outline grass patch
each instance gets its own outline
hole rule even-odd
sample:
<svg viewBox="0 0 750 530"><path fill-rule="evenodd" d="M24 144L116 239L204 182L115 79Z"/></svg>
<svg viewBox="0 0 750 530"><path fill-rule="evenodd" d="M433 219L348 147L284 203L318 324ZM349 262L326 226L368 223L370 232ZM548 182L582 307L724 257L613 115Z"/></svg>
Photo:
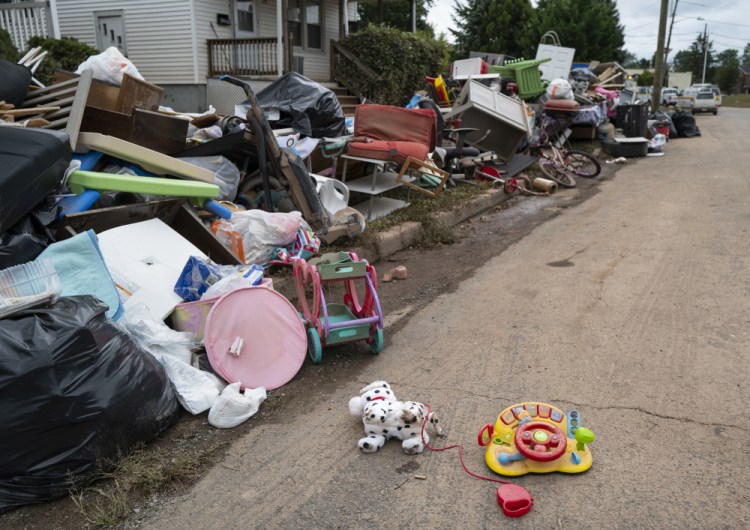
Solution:
<svg viewBox="0 0 750 530"><path fill-rule="evenodd" d="M451 227L437 218L437 213L453 209L490 189L491 184L473 180L472 184L461 184L443 191L437 198L431 197L414 190L410 191L406 188L399 188L385 192L383 196L410 202L408 206L383 217L368 222L365 230L359 237L364 244L373 243L377 234L407 222L418 222L422 224L423 236L415 245L420 246L432 246L439 243L444 244L451 244L454 240ZM349 203L368 200L370 196L359 197L353 193Z"/></svg>
<svg viewBox="0 0 750 530"><path fill-rule="evenodd" d="M96 527L113 527L127 520L130 511L127 500L127 494L116 480L113 487L101 488L90 487L80 491L71 491L71 498L86 522Z"/></svg>
<svg viewBox="0 0 750 530"><path fill-rule="evenodd" d="M750 108L750 94L740 94L736 95L726 95L722 96L722 106L728 107L745 108Z"/></svg>
<svg viewBox="0 0 750 530"><path fill-rule="evenodd" d="M123 523L131 514L131 503L138 498L169 490L182 485L192 483L204 473L216 460L218 450L227 443L214 443L205 447L197 446L192 448L190 436L184 436L176 441L178 450L140 444L129 454L118 458L116 462L104 461L99 464L99 470L92 475L97 485L79 487L80 481L71 481L73 485L70 491L70 495L78 510L86 522L97 527L110 527Z"/></svg>

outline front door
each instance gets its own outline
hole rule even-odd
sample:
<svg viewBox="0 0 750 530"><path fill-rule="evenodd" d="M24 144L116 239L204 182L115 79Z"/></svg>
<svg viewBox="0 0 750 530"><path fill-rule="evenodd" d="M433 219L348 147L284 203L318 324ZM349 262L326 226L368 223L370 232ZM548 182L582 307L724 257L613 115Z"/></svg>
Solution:
<svg viewBox="0 0 750 530"><path fill-rule="evenodd" d="M122 54L127 56L127 49L125 35L125 30L123 13L121 12L103 12L95 13L97 32L97 45L101 51L113 46L119 49Z"/></svg>

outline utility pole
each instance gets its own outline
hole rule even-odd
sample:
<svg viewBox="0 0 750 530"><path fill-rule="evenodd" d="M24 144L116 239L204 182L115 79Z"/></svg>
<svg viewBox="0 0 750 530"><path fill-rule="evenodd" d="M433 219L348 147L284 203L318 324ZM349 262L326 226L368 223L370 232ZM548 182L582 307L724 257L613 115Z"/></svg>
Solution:
<svg viewBox="0 0 750 530"><path fill-rule="evenodd" d="M668 84L667 78L668 74L667 73L669 69L668 62L668 56L671 51L670 47L672 32L675 20L675 17L679 0L675 0L674 5L672 9L670 25L664 54L665 56L664 63L665 61L665 72L663 78L663 86L669 85Z"/></svg>
<svg viewBox="0 0 750 530"><path fill-rule="evenodd" d="M704 26L704 35L703 39L704 53L704 58L702 78L702 84L705 83L705 79L707 60L708 45L707 34L707 22Z"/></svg>
<svg viewBox="0 0 750 530"><path fill-rule="evenodd" d="M664 52L665 47L664 45L666 30L666 25L668 14L668 0L661 0L661 4L657 47L654 82L654 89L652 95L652 109L658 110L661 102L661 96L662 82L664 75L663 67L665 55Z"/></svg>

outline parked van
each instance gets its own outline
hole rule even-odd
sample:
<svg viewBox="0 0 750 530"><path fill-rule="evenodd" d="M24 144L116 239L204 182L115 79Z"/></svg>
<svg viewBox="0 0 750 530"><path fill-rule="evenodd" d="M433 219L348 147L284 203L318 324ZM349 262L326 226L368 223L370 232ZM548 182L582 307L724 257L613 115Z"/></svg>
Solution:
<svg viewBox="0 0 750 530"><path fill-rule="evenodd" d="M664 88L661 92L661 101L662 105L667 106L671 106L675 105L677 100L678 92L676 88Z"/></svg>

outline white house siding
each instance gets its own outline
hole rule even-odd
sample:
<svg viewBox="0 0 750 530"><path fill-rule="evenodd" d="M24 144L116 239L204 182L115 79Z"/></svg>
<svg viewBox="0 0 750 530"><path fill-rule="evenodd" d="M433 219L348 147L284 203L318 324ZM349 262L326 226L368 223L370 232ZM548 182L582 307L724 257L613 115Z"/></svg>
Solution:
<svg viewBox="0 0 750 530"><path fill-rule="evenodd" d="M221 26L217 24L217 14L227 15L231 16L232 9L231 0L193 0L195 7L195 20L198 70L199 74L199 84L205 84L208 74L208 56L207 41L210 39L226 39L233 38L232 26Z"/></svg>
<svg viewBox="0 0 750 530"><path fill-rule="evenodd" d="M194 67L193 42L194 35L192 23L191 11L194 0L57 0L57 10L61 36L74 38L96 48L94 11L123 10L128 56L147 81L157 84L192 84L205 81L205 73L200 80Z"/></svg>

